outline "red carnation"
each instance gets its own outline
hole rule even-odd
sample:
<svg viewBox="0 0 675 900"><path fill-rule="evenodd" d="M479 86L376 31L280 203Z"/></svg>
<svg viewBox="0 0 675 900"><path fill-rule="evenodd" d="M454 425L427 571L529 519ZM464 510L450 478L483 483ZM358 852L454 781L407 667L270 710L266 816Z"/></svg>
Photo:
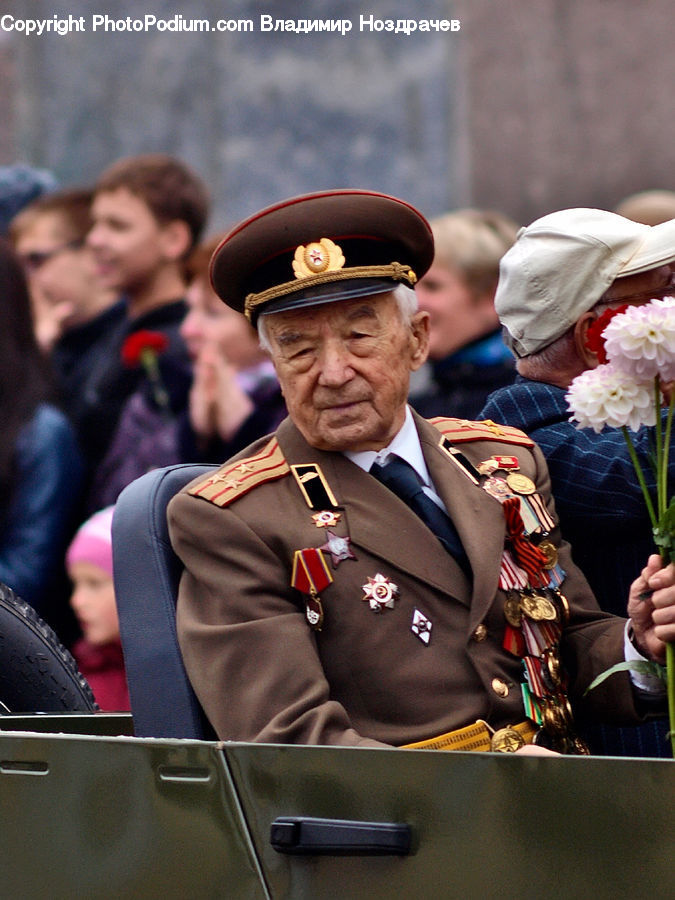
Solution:
<svg viewBox="0 0 675 900"><path fill-rule="evenodd" d="M158 356L168 347L168 339L163 333L146 330L140 330L128 336L124 342L121 351L122 360L125 366L132 368L142 365L150 382L154 399L159 409L165 413L169 412L169 396L162 382L158 361Z"/></svg>
<svg viewBox="0 0 675 900"><path fill-rule="evenodd" d="M605 341L603 335L605 329L613 317L626 311L629 304L625 304L619 307L606 309L588 328L585 340L585 346L597 355L599 363L604 365L608 362L605 350Z"/></svg>
<svg viewBox="0 0 675 900"><path fill-rule="evenodd" d="M133 368L143 363L144 352L150 351L156 356L162 353L166 348L168 344L168 339L163 333L146 330L140 330L128 336L123 344L121 352L123 362L126 367Z"/></svg>

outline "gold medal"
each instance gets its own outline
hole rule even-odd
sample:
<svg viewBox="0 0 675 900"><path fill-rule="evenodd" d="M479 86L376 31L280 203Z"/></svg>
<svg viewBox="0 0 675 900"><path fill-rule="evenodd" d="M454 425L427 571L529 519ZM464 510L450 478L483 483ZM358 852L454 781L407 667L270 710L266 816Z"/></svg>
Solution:
<svg viewBox="0 0 675 900"><path fill-rule="evenodd" d="M533 621L554 621L558 618L556 608L550 599L541 594L523 594L520 601L520 605L524 614Z"/></svg>
<svg viewBox="0 0 675 900"><path fill-rule="evenodd" d="M545 662L552 682L556 687L560 685L561 681L561 667L560 660L557 653L554 650L545 654Z"/></svg>
<svg viewBox="0 0 675 900"><path fill-rule="evenodd" d="M558 559L558 554L557 549L551 541L547 540L543 540L538 544L538 548L546 557L546 562L543 567L547 570L553 569L557 563Z"/></svg>
<svg viewBox="0 0 675 900"><path fill-rule="evenodd" d="M311 516L316 527L321 528L333 527L333 526L337 525L341 518L341 514L330 510L323 510Z"/></svg>
<svg viewBox="0 0 675 900"><path fill-rule="evenodd" d="M551 705L547 705L543 711L544 728L554 735L562 735L566 731L564 719L560 710L557 706Z"/></svg>
<svg viewBox="0 0 675 900"><path fill-rule="evenodd" d="M518 494L527 495L535 493L536 489L535 483L528 477L518 472L509 472L506 477L506 481L512 491Z"/></svg>
<svg viewBox="0 0 675 900"><path fill-rule="evenodd" d="M562 592L556 589L553 593L559 603L561 610L561 618L563 623L565 624L569 622L570 614L569 602Z"/></svg>
<svg viewBox="0 0 675 900"><path fill-rule="evenodd" d="M504 614L508 623L515 628L519 628L521 626L522 616L522 611L520 603L520 595L510 592L508 593L504 607Z"/></svg>

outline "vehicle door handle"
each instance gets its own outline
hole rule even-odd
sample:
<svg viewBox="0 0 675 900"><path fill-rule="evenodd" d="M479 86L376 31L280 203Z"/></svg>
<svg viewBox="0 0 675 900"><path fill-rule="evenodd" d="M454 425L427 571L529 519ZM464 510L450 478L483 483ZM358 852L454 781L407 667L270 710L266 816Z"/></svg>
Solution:
<svg viewBox="0 0 675 900"><path fill-rule="evenodd" d="M410 853L412 832L410 825L403 823L373 822L293 816L282 816L275 819L271 824L270 839L272 847L280 853L293 854L357 855L406 855Z"/></svg>

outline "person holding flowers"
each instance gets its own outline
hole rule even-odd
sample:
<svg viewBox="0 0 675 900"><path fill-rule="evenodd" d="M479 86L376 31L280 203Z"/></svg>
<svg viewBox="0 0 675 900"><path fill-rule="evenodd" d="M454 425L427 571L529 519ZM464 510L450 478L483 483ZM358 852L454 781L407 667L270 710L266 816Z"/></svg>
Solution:
<svg viewBox="0 0 675 900"><path fill-rule="evenodd" d="M633 320L650 301L657 301L649 316L675 292L675 220L650 227L600 209L568 209L549 214L522 229L515 246L502 258L496 304L506 341L517 358L517 382L492 394L479 416L523 429L538 443L546 457L563 536L571 543L574 559L586 576L602 609L622 615L627 589L650 555L656 551L652 519L642 491L657 498L657 477L650 461L655 447L651 426L656 420L653 390L630 378L617 387L621 376L603 369L607 359L604 334L626 312L633 341L629 340L638 370L650 328ZM589 738L595 750L616 755L654 756L670 754L666 722L653 722L636 728L594 729ZM672 334L659 325L650 329L661 332L657 347L667 359L675 350ZM566 393L576 378L575 395L579 417L572 421ZM662 484L674 479L675 457L666 463L662 455ZM628 444L621 425L633 428ZM659 419L666 423L668 410L663 406ZM672 373L664 369L663 380L672 380Z"/></svg>
<svg viewBox="0 0 675 900"><path fill-rule="evenodd" d="M666 657L666 643L675 639L675 565L646 555L626 595L631 621L601 611L560 532L544 456L533 440L517 428L447 417L425 420L407 407L410 376L427 360L430 316L418 308L414 287L433 260L433 235L425 218L405 201L364 190L332 190L291 198L261 211L231 229L214 253L210 269L214 291L232 309L245 314L270 352L289 413L277 429L174 495L167 510L171 544L184 565L177 601L177 633L187 673L203 708L221 740L438 749L585 752L575 717L638 723L664 699L659 681L639 683L624 671L591 685L638 650L642 670Z"/></svg>

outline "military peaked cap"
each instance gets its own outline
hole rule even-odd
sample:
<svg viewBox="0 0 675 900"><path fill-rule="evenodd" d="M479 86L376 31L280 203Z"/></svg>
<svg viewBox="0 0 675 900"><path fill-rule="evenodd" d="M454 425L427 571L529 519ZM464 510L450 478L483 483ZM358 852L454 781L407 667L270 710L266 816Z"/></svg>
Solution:
<svg viewBox="0 0 675 900"><path fill-rule="evenodd" d="M400 282L411 286L427 271L433 258L433 236L427 220L410 204L389 195L359 190L334 190L295 197L266 208L234 227L215 250L210 265L211 280L216 293L231 307L246 314L253 325L260 314L310 306L328 302L390 291Z"/></svg>

